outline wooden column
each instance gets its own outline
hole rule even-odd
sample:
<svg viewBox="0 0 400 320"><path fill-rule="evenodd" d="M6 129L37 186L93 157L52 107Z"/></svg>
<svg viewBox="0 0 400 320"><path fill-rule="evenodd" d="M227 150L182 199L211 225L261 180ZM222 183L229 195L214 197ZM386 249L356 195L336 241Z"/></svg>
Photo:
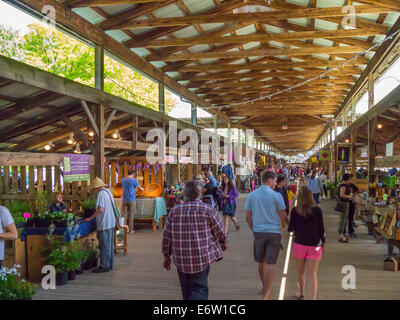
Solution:
<svg viewBox="0 0 400 320"><path fill-rule="evenodd" d="M96 123L99 131L99 135L95 137L94 141L95 143L95 176L101 178L104 182L105 174L105 170L104 147L104 105L99 105L98 108L96 115Z"/></svg>
<svg viewBox="0 0 400 320"><path fill-rule="evenodd" d="M356 178L356 169L357 171L356 164L356 147L358 131L358 127L357 129L353 130L351 134L351 171L353 175L354 178Z"/></svg>
<svg viewBox="0 0 400 320"><path fill-rule="evenodd" d="M368 109L370 109L374 104L374 76L372 72L371 71L368 75Z"/></svg>
<svg viewBox="0 0 400 320"><path fill-rule="evenodd" d="M97 45L95 45L95 88L104 91L104 47Z"/></svg>
<svg viewBox="0 0 400 320"><path fill-rule="evenodd" d="M193 125L197 125L197 108L196 104L192 103L191 106L191 122Z"/></svg>
<svg viewBox="0 0 400 320"><path fill-rule="evenodd" d="M160 82L159 83L159 112L161 113L165 113L165 90L164 83Z"/></svg>
<svg viewBox="0 0 400 320"><path fill-rule="evenodd" d="M100 178L104 181L105 176L104 145L104 105L98 105L96 112L96 124L99 131L99 134L95 136L94 142L95 144L95 176ZM95 88L104 91L104 47L95 44Z"/></svg>
<svg viewBox="0 0 400 320"><path fill-rule="evenodd" d="M375 135L377 118L368 121L368 170L369 182L373 182L375 171L375 166L376 146ZM369 193L371 193L370 187L369 189Z"/></svg>
<svg viewBox="0 0 400 320"><path fill-rule="evenodd" d="M333 150L333 168L334 184L338 183L337 182L337 175L338 177L337 172L337 143L334 143Z"/></svg>

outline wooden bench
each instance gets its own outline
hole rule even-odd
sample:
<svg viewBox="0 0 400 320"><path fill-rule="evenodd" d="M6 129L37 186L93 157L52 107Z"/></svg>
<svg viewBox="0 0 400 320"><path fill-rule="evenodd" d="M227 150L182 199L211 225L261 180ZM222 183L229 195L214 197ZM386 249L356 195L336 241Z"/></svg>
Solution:
<svg viewBox="0 0 400 320"><path fill-rule="evenodd" d="M374 231L380 235L387 239L388 245L388 254L391 255L393 254L393 246L400 248L400 241L393 238L393 229L396 223L397 218L396 215L396 210L394 207L393 210L387 210L383 217L383 220L380 225L374 228Z"/></svg>

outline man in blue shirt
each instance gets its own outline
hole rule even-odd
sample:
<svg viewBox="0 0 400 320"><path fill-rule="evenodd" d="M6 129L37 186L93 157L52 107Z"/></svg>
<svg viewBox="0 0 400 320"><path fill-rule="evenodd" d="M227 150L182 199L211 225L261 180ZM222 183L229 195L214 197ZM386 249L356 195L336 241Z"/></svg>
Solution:
<svg viewBox="0 0 400 320"><path fill-rule="evenodd" d="M134 169L128 169L128 176L122 179L121 182L123 188L122 209L122 213L124 217L125 221L129 220L129 224L130 234L134 234L134 216L136 209L136 188L142 191L146 189L140 186L138 180L133 177L134 173Z"/></svg>
<svg viewBox="0 0 400 320"><path fill-rule="evenodd" d="M280 252L281 234L282 230L288 226L289 220L285 212L286 207L282 195L274 191L277 183L277 176L274 172L266 171L262 176L262 183L263 185L248 195L245 206L247 223L253 232L254 238L254 255L255 261L259 263L259 273L263 286L263 296L264 300L268 300L272 285L275 266Z"/></svg>
<svg viewBox="0 0 400 320"><path fill-rule="evenodd" d="M207 174L207 178L211 181L213 187L217 187L218 185L216 180L211 171L210 170Z"/></svg>

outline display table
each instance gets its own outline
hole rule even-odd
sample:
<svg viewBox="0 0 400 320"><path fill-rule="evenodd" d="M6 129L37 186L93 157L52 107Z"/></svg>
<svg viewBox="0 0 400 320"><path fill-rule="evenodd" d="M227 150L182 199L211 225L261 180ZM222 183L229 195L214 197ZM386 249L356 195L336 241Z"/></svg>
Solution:
<svg viewBox="0 0 400 320"><path fill-rule="evenodd" d="M160 224L160 219L167 214L164 198L160 197L155 198L138 198L136 201L136 211L134 217L135 220L147 220L152 222L153 231L156 232L157 228ZM122 204L122 198L114 198L115 205L119 208L120 211L123 215Z"/></svg>
<svg viewBox="0 0 400 320"><path fill-rule="evenodd" d="M35 282L41 282L43 275L41 272L42 268L45 264L44 258L41 252L42 249L47 246L48 242L46 236L49 231L47 227L26 227L21 231L20 240L24 242L26 255L25 264L25 279ZM81 236L76 240L82 243L93 240L97 242L96 235L96 219L89 222L81 221L76 231L72 234L66 227L62 228L55 228L53 235L64 236L64 241L69 241L72 239L72 235L77 236L77 235Z"/></svg>

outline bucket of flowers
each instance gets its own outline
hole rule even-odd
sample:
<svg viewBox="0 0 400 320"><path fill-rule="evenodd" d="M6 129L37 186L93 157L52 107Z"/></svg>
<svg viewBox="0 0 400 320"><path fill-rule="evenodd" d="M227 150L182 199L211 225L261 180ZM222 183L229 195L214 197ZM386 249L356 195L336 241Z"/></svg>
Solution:
<svg viewBox="0 0 400 320"><path fill-rule="evenodd" d="M22 266L18 265L14 265L13 268L9 268L3 267L0 271L0 300L31 300L35 294L37 289L37 286L28 282L23 279L19 279L20 275L18 269Z"/></svg>

